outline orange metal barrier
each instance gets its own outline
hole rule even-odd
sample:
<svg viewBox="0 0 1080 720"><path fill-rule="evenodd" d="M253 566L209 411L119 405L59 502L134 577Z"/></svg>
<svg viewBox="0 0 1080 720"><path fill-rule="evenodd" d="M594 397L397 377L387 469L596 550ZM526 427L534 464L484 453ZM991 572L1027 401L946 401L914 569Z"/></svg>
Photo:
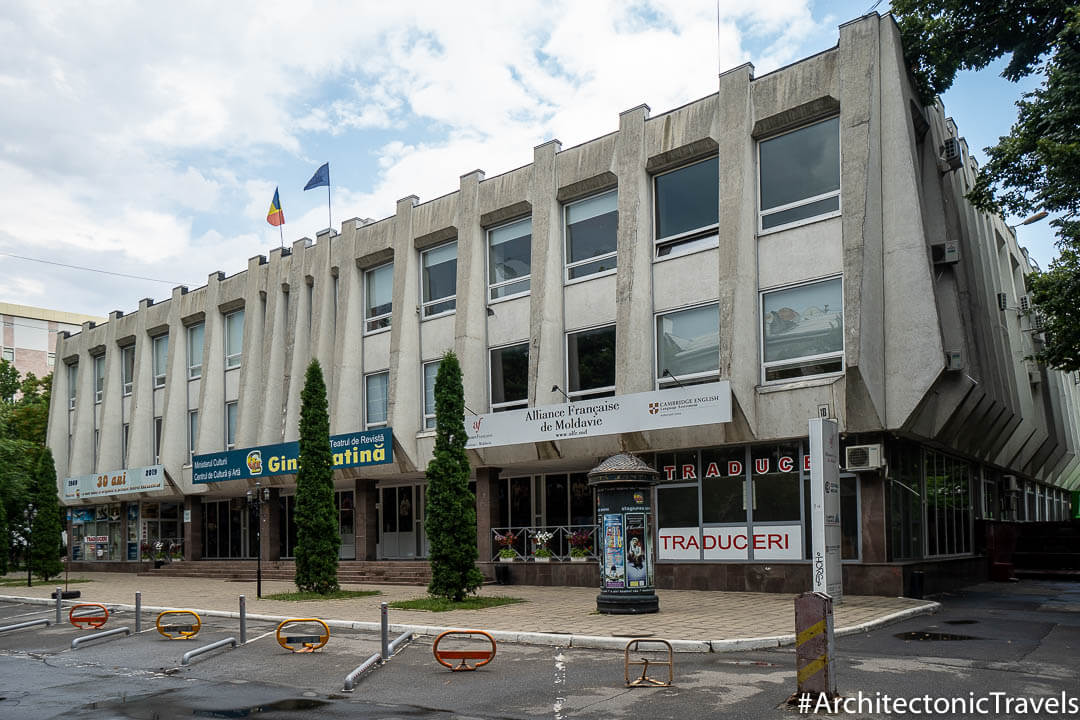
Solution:
<svg viewBox="0 0 1080 720"><path fill-rule="evenodd" d="M471 671L491 662L496 653L496 643L494 639L489 633L479 630L450 630L442 633L436 637L433 646L433 653L436 660L442 665L454 671ZM439 650L440 641L449 636L482 636L490 642L490 650ZM460 660L460 664L456 665L449 664L446 660ZM467 660L480 660L474 665L469 665Z"/></svg>
<svg viewBox="0 0 1080 720"><path fill-rule="evenodd" d="M97 603L80 603L71 607L69 614L69 620L71 624L80 629L93 628L101 628L107 622L109 615L108 609L104 605ZM101 614L91 614L75 615L76 610L82 608L98 608Z"/></svg>
<svg viewBox="0 0 1080 720"><path fill-rule="evenodd" d="M201 629L201 618L195 611L189 610L168 610L158 614L155 624L157 629L160 634L169 639L176 640L182 640L194 638ZM170 615L187 615L193 617L194 621L187 624L176 624L162 625L162 618Z"/></svg>
<svg viewBox="0 0 1080 720"><path fill-rule="evenodd" d="M295 618L283 620L276 628L276 639L282 647L296 653L311 653L327 644L330 636L329 628L322 620L314 618ZM319 635L291 635L287 636L282 634L283 629L290 624L316 623L322 626L323 632ZM292 644L299 644L301 647L293 647Z"/></svg>

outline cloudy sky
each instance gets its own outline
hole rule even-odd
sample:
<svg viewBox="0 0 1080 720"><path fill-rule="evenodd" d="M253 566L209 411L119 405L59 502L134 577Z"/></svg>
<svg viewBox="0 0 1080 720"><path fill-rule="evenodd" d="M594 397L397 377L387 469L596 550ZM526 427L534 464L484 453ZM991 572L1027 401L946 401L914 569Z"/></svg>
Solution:
<svg viewBox="0 0 1080 720"><path fill-rule="evenodd" d="M318 165L330 160L335 227L348 217L388 217L398 198L415 193L423 201L457 189L460 174L481 167L489 177L532 161L532 147L554 137L567 147L616 129L618 112L646 102L655 114L715 92L717 71L751 60L758 75L836 44L839 24L867 12L874 0L823 2L808 0L721 1L719 34L716 0L388 2L111 2L7 1L0 24L0 301L99 315L136 308L139 297L168 298L174 285L202 286L211 271L239 272L251 257L279 246L278 230L264 221L275 187L280 186L287 242L314 234L328 225L325 189L301 190ZM989 72L963 76L944 102L977 154L1009 129L1019 89ZM1046 221L1021 229L1021 240L1044 267L1054 254ZM147 278L136 279L50 265L43 260Z"/></svg>

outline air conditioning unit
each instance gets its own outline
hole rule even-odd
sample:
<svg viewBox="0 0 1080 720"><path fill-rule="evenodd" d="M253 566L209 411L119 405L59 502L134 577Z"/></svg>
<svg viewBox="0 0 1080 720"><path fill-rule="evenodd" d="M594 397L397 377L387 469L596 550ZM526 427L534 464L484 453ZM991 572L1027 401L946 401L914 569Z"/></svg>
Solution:
<svg viewBox="0 0 1080 720"><path fill-rule="evenodd" d="M1021 311L1026 312L1030 310L1030 303L1028 298L1025 294L1019 297L1019 305Z"/></svg>
<svg viewBox="0 0 1080 720"><path fill-rule="evenodd" d="M950 171L960 168L963 163L963 153L960 141L954 137L945 138L942 148L942 155L941 159Z"/></svg>
<svg viewBox="0 0 1080 720"><path fill-rule="evenodd" d="M1004 475L1002 479L1003 479L1006 490L1010 492L1019 492L1020 489L1018 484L1017 479L1014 475Z"/></svg>
<svg viewBox="0 0 1080 720"><path fill-rule="evenodd" d="M1033 316L1032 322L1032 326L1034 330L1038 331L1042 331L1044 328L1044 318L1042 314L1036 311Z"/></svg>
<svg viewBox="0 0 1080 720"><path fill-rule="evenodd" d="M862 470L870 470L882 467L883 448L881 444L847 446L845 453L845 469L849 471Z"/></svg>
<svg viewBox="0 0 1080 720"><path fill-rule="evenodd" d="M997 299L997 303L1000 311L1005 311L1007 308L1007 293L1000 292L996 294Z"/></svg>
<svg viewBox="0 0 1080 720"><path fill-rule="evenodd" d="M961 350L946 350L945 367L946 371L960 371L964 369L963 355Z"/></svg>
<svg viewBox="0 0 1080 720"><path fill-rule="evenodd" d="M949 240L943 243L931 244L932 258L934 264L951 264L959 262L959 248L958 243L954 240Z"/></svg>

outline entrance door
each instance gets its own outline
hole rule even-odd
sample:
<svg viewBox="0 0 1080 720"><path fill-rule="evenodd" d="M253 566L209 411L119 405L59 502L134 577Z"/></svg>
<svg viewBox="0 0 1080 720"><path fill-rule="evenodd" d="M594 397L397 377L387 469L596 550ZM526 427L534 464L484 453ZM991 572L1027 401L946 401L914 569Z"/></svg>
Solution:
<svg viewBox="0 0 1080 720"><path fill-rule="evenodd" d="M341 541L339 553L339 560L356 560L356 555L354 513L354 491L348 490L335 492L335 505L337 510L339 523L339 533Z"/></svg>
<svg viewBox="0 0 1080 720"><path fill-rule="evenodd" d="M422 510L425 485L408 485L395 487L380 487L380 532L378 554L379 558L411 558L424 556L427 552L426 534L423 529Z"/></svg>

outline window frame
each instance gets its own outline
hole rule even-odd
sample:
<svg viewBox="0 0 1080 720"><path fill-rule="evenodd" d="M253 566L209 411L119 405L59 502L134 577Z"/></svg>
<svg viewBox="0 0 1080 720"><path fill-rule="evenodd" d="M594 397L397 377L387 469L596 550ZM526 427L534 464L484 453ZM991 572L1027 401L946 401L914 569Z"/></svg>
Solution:
<svg viewBox="0 0 1080 720"><path fill-rule="evenodd" d="M242 365L244 320L244 309L240 308L226 314L224 320L224 359L226 371L240 367ZM234 352L230 352L233 348L229 348L230 334L229 329L230 319L240 315L241 328L240 333L240 347Z"/></svg>
<svg viewBox="0 0 1080 720"><path fill-rule="evenodd" d="M392 326L393 304L393 260L364 270L364 281L363 285L364 301L364 335L372 335L390 330ZM389 311L378 315L371 315L370 297L371 279L374 273L388 268L391 275L391 302ZM385 324L373 328L371 323L379 323L385 321Z"/></svg>
<svg viewBox="0 0 1080 720"><path fill-rule="evenodd" d="M47 367L51 368L55 367L55 362L56 356L55 352L47 352Z"/></svg>
<svg viewBox="0 0 1080 720"><path fill-rule="evenodd" d="M94 401L95 405L99 404L103 401L106 367L106 361L105 353L93 356L95 390L94 388Z"/></svg>
<svg viewBox="0 0 1080 720"><path fill-rule="evenodd" d="M79 366L78 362L68 363L66 369L68 376L68 402L69 410L74 410L76 407L78 374Z"/></svg>
<svg viewBox="0 0 1080 720"><path fill-rule="evenodd" d="M188 463L191 464L195 453L198 429L198 421L199 409L188 409L188 440L189 452Z"/></svg>
<svg viewBox="0 0 1080 720"><path fill-rule="evenodd" d="M153 389L163 388L166 383L167 368L168 364L169 340L169 335L166 333L152 337ZM165 355L163 361L166 367L158 368L158 347L161 342L165 342Z"/></svg>
<svg viewBox="0 0 1080 720"><path fill-rule="evenodd" d="M438 368L442 359L436 359L427 362L423 362L421 368L421 386L423 390L421 401L422 401L422 432L434 431L436 428L436 408L437 402L434 396L434 389L437 378ZM432 402L431 413L428 412L427 401L427 367L434 364L436 368L435 374L432 379L432 394L433 398Z"/></svg>
<svg viewBox="0 0 1080 720"><path fill-rule="evenodd" d="M420 287L421 321L442 317L456 312L457 271L458 259L458 239L456 239L427 248L420 252ZM425 286L424 282L425 258L428 254L449 246L454 244L455 268L454 275L455 279L454 294L428 300L424 300ZM428 314L429 308L444 303L452 303L452 307Z"/></svg>
<svg viewBox="0 0 1080 720"><path fill-rule="evenodd" d="M153 429L154 435L153 439L154 445L154 464L160 464L161 456L161 447L163 439L163 416L158 416L153 419L154 421Z"/></svg>
<svg viewBox="0 0 1080 720"><path fill-rule="evenodd" d="M187 349L186 347L187 363L187 374L188 380L200 379L202 375L203 363L203 354L205 350L205 322L200 322L186 327L186 331ZM193 344L192 337L197 328L200 330L200 350L197 364L193 362L195 359L192 352Z"/></svg>
<svg viewBox="0 0 1080 720"><path fill-rule="evenodd" d="M757 191L757 235L762 236L837 217L842 214L842 198L843 178L842 161L843 151L839 136L840 131L839 114L819 119L757 139L755 143L755 152ZM805 198L766 210L762 210L761 159L761 148L762 144L781 137L833 119L837 120L838 169L840 176L837 190ZM766 215L771 215L793 209L836 196L837 198L837 210L763 229L763 221Z"/></svg>
<svg viewBox="0 0 1080 720"><path fill-rule="evenodd" d="M489 347L488 352L488 374L489 402L491 412L498 412L529 407L529 401L527 388L528 380L528 371L526 371L526 397L520 400L506 401L498 403L494 402L495 390L493 383L495 374L493 356L495 352L522 346L526 347L526 358L528 358L530 342L527 340Z"/></svg>
<svg viewBox="0 0 1080 720"><path fill-rule="evenodd" d="M719 300L707 302L654 312L653 332L655 389L660 390L681 385L690 385L701 384L720 380L719 355L719 333L720 329L719 308ZM713 370L683 375L677 375L677 381L669 377L662 377L661 373L665 368L661 367L660 349L659 342L660 338L659 325L660 317L708 307L712 306L716 307L718 340L717 345L717 369Z"/></svg>
<svg viewBox="0 0 1080 720"><path fill-rule="evenodd" d="M234 400L225 403L225 447L226 451L235 449L236 445L236 434L238 427L238 401ZM233 414L234 419L230 422L230 408L236 409ZM230 429L232 437L230 442Z"/></svg>
<svg viewBox="0 0 1080 720"><path fill-rule="evenodd" d="M486 251L486 258L485 267L487 287L487 304L493 304L526 296L531 293L531 282L532 218L531 213L529 216L506 222L485 229ZM494 282L491 276L492 264L492 235L496 231L527 223L529 230L529 274L524 276L501 281ZM510 294L496 297L492 295L493 291L519 283L527 283L527 288ZM521 238L520 234L513 239Z"/></svg>
<svg viewBox="0 0 1080 720"><path fill-rule="evenodd" d="M616 385L605 386L574 391L570 391L569 368L570 336L607 328L611 328L613 332L617 332L615 323L605 323L564 332L564 386L566 390L566 396L573 402L597 399L605 397L614 396ZM616 362L617 368L617 359L613 357Z"/></svg>
<svg viewBox="0 0 1080 720"><path fill-rule="evenodd" d="M126 423L122 423L122 468L128 468L129 440L130 423L124 422Z"/></svg>
<svg viewBox="0 0 1080 720"><path fill-rule="evenodd" d="M0 348L0 357L4 360L13 365L15 361L15 347L5 347L7 346Z"/></svg>
<svg viewBox="0 0 1080 720"><path fill-rule="evenodd" d="M617 270L618 214L618 186L609 190L603 191L572 201L563 204L562 209L563 249L564 284L574 284L588 280L615 274ZM614 195L616 200L615 216L616 220L616 249L610 252L584 259L571 262L569 242L570 238L568 216L570 207L600 198L607 195ZM609 269L598 271L577 277L571 277L571 269L605 260L610 258L616 258L615 266Z"/></svg>
<svg viewBox="0 0 1080 720"><path fill-rule="evenodd" d="M364 374L363 398L364 428L367 430L389 427L389 369ZM386 404L384 408L384 415L386 419L381 422L370 422L369 417L369 379L381 375L387 376L386 387Z"/></svg>
<svg viewBox="0 0 1080 720"><path fill-rule="evenodd" d="M844 279L842 273L767 289L759 290L758 308L759 318L758 323L760 370L759 375L761 386L773 386L842 376L846 370L846 310L844 306ZM837 280L840 282L841 324L841 335L842 343L840 351L767 362L765 360L765 321L764 300L766 295L821 283L832 282ZM772 367L801 364L812 364L816 361L823 361L837 358L840 360L840 369L831 372L771 380L767 380L767 370Z"/></svg>
<svg viewBox="0 0 1080 720"><path fill-rule="evenodd" d="M719 244L719 163L717 177L717 218L714 223L662 238L656 236L660 228L659 216L659 193L657 187L657 179L712 160L718 160L718 155L712 155L654 174L650 177L652 194L653 246L653 261L657 262L698 252L718 248ZM685 248L677 252L672 252L673 248ZM667 253L660 251L668 247ZM702 239L704 244L698 243Z"/></svg>
<svg viewBox="0 0 1080 720"><path fill-rule="evenodd" d="M122 395L125 397L131 395L133 390L135 358L135 344L129 344L120 348L121 352Z"/></svg>

